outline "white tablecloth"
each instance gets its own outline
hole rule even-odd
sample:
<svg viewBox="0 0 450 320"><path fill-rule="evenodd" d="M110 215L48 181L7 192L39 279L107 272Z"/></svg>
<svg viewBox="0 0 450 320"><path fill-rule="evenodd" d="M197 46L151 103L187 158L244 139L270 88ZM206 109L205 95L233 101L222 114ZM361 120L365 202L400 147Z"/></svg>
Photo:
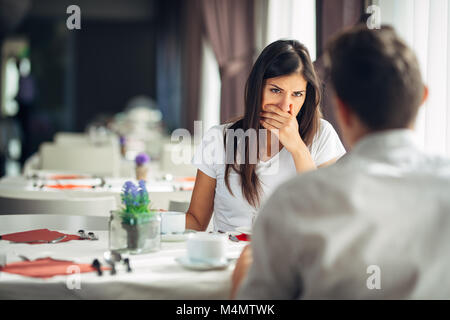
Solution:
<svg viewBox="0 0 450 320"><path fill-rule="evenodd" d="M0 299L228 299L231 287L231 275L234 268L234 262L225 270L194 271L186 269L176 262L174 258L186 255L185 242L162 242L162 248L159 252L129 256L133 273L126 273L124 264L117 265L117 275L110 275L109 271L105 271L102 276L98 276L96 272L79 274L80 284L80 289L73 289L73 276L58 276L48 279L39 279L12 274L0 272ZM17 254L24 255L31 259L46 257L69 260L81 263L91 263L96 257L104 266L103 253L107 250L108 236L107 231L98 231L99 241L70 241L65 243L32 245L24 244L14 244L4 240L0 240L0 253L7 254L7 262L21 261ZM227 258L237 258L247 242L234 242L228 241ZM0 225L0 235L25 230L2 230ZM74 234L77 231L61 231Z"/></svg>
<svg viewBox="0 0 450 320"><path fill-rule="evenodd" d="M87 189L63 189L41 188L34 186L35 181L21 177L6 177L0 178L0 196L11 197L30 198L34 199L39 198L47 198L51 197L66 198L95 197L114 196L118 205L121 201L120 196L123 183L128 179L124 178L106 178L107 185L103 188ZM147 187L152 204L152 208L157 209L164 209L168 211L169 201L177 201L188 202L191 200L192 190L194 183L193 181L166 181L148 180ZM59 183L64 184L77 184L73 180L65 181L60 179ZM81 182L81 179L78 184L86 184L88 181Z"/></svg>

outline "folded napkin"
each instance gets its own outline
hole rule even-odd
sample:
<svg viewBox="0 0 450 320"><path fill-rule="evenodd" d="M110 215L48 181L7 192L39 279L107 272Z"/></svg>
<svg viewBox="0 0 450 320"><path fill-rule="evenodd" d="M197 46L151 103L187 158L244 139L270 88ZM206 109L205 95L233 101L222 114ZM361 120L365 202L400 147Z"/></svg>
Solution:
<svg viewBox="0 0 450 320"><path fill-rule="evenodd" d="M76 272L83 273L96 271L96 269L89 264L78 264L71 261L57 260L47 257L48 258L43 258L32 261L23 261L11 263L3 267L0 267L0 272L3 272L17 274L25 276L40 278L48 278L59 275L70 275ZM101 270L109 270L110 268L106 267L102 267Z"/></svg>
<svg viewBox="0 0 450 320"><path fill-rule="evenodd" d="M72 240L82 240L81 236L61 233L57 231L51 231L47 229L36 229L38 230L33 230L22 232L13 233L0 236L0 240L6 240L14 242L21 242L30 241L43 240L50 241L58 238L64 235L67 237L59 242L66 242ZM28 243L31 244L42 244L43 242Z"/></svg>
<svg viewBox="0 0 450 320"><path fill-rule="evenodd" d="M241 241L250 241L250 235L244 234L245 233L237 235L236 234L236 238Z"/></svg>
<svg viewBox="0 0 450 320"><path fill-rule="evenodd" d="M59 189L80 189L78 188L90 189L94 187L91 185L81 185L67 184L63 185L57 184L59 185L45 185L46 188Z"/></svg>
<svg viewBox="0 0 450 320"><path fill-rule="evenodd" d="M196 178L195 176L191 177L181 177L175 178L175 181L180 182L195 182Z"/></svg>
<svg viewBox="0 0 450 320"><path fill-rule="evenodd" d="M92 178L89 176L80 175L72 174L68 174L66 175L62 174L60 175L52 175L48 177L47 178L47 179L52 180L68 180L79 179L83 179Z"/></svg>

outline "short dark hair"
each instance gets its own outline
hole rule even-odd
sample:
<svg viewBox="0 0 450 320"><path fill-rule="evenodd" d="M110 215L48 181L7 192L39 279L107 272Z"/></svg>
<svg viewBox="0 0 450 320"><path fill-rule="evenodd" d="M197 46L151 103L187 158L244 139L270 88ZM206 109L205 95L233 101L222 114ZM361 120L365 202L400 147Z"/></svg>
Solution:
<svg viewBox="0 0 450 320"><path fill-rule="evenodd" d="M338 97L351 108L365 125L371 130L381 130L407 127L414 121L423 98L424 87L417 58L414 53L398 36L391 26L383 26L379 29L369 29L362 24L343 31L337 35L329 42L326 52L326 62L334 90Z"/></svg>

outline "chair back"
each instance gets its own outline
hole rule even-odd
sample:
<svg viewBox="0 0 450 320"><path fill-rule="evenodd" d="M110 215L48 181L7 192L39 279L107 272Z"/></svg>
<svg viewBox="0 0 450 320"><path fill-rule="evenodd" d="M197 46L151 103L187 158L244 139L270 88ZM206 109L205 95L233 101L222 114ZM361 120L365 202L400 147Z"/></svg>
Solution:
<svg viewBox="0 0 450 320"><path fill-rule="evenodd" d="M169 206L168 210L171 211L183 212L187 212L189 208L190 202L188 201L178 201L170 200L169 202Z"/></svg>
<svg viewBox="0 0 450 320"><path fill-rule="evenodd" d="M75 233L81 229L88 231L96 230L101 231L105 231L109 229L109 217L78 216L74 215L63 215L41 214L26 214L24 215L4 215L0 216L0 230L4 231L7 230L14 230L17 232L35 229L48 229L73 231Z"/></svg>
<svg viewBox="0 0 450 320"><path fill-rule="evenodd" d="M50 143L46 142L41 145L39 151L41 163L41 170L62 171L80 173L93 174L102 176L117 177L120 175L120 151L118 145L108 144L98 146L86 144L75 144L71 145Z"/></svg>
<svg viewBox="0 0 450 320"><path fill-rule="evenodd" d="M52 196L48 195L44 197L30 197L32 196L22 197L19 195L0 195L0 215L18 215L27 214L31 215L38 214L45 214L65 216L71 215L88 216L94 216L109 217L111 210L117 209L116 198L113 196L84 197L68 197L59 195Z"/></svg>

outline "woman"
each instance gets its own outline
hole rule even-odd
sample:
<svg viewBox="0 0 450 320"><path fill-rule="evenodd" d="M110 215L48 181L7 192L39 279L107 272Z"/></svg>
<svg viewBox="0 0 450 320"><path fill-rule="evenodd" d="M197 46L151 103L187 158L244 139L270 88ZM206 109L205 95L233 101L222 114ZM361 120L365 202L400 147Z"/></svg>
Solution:
<svg viewBox="0 0 450 320"><path fill-rule="evenodd" d="M214 230L219 231L234 231L236 227L251 227L260 206L276 187L296 174L331 164L344 154L345 150L335 131L329 123L322 119L319 107L320 99L319 82L306 47L294 40L279 40L266 47L256 61L247 80L245 91L245 115L238 121L213 127L205 135L194 156L193 163L198 169L191 201L186 217L186 229L206 230L214 211Z"/></svg>

